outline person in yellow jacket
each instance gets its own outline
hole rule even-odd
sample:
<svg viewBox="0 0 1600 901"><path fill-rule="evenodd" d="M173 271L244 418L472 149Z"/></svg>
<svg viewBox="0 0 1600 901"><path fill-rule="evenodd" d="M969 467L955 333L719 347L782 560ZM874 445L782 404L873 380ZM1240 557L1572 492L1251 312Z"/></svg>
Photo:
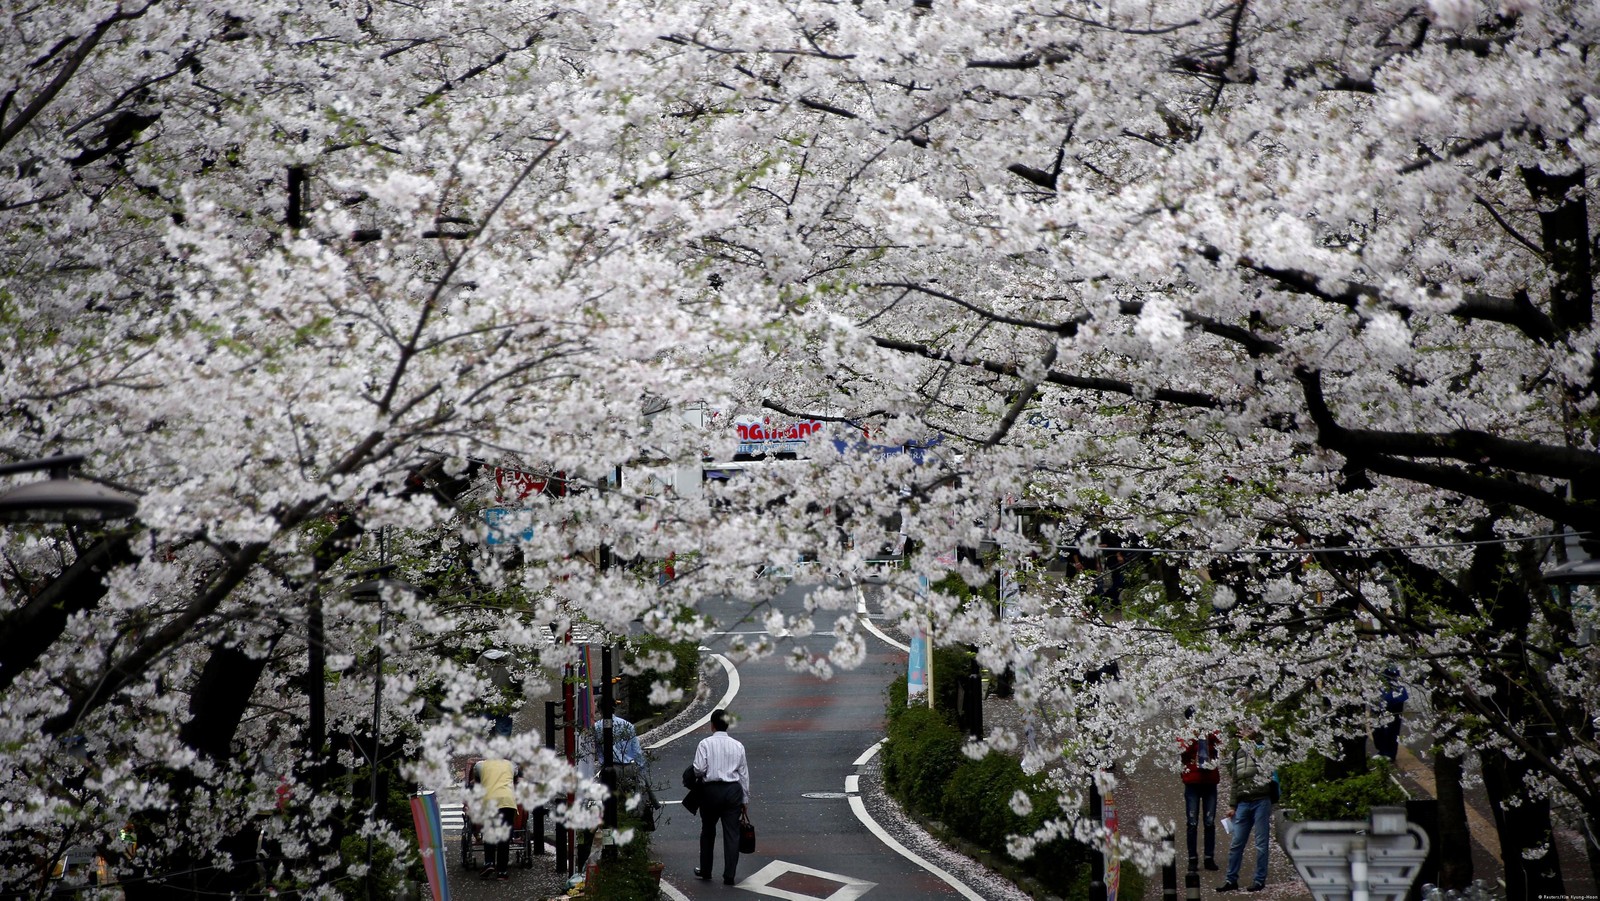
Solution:
<svg viewBox="0 0 1600 901"><path fill-rule="evenodd" d="M484 795L489 804L497 808L507 833L503 839L488 846L485 857L486 865L481 874L481 879L497 878L502 881L509 880L510 832L515 825L518 809L514 786L517 778L517 769L509 760L489 758L477 762L472 768L467 785L480 784L484 786Z"/></svg>

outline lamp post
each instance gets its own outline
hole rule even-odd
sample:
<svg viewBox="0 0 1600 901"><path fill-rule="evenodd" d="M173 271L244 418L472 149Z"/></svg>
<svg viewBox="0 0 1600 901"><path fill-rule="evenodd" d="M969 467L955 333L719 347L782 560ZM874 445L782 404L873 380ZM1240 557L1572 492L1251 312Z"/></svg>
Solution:
<svg viewBox="0 0 1600 901"><path fill-rule="evenodd" d="M1569 608L1572 604L1571 590L1573 586L1592 585L1600 585L1600 559L1586 558L1564 563L1542 574L1544 584L1561 589L1563 601ZM1575 643L1580 646L1587 646L1593 642L1593 627L1587 623L1582 623L1575 638Z"/></svg>
<svg viewBox="0 0 1600 901"><path fill-rule="evenodd" d="M396 566L385 563L363 574L369 577L348 587L347 594L354 601L377 601L378 625L374 645L375 666L372 723L372 749L369 758L369 797L371 804L370 816L377 817L380 809L379 789L379 762L381 743L382 694L384 686L383 655L384 602L388 592L415 591L415 587L401 580L389 578ZM373 838L369 832L367 843L367 894L369 899L373 896L374 880L372 872ZM387 554L380 552L380 559Z"/></svg>
<svg viewBox="0 0 1600 901"><path fill-rule="evenodd" d="M49 479L28 484L0 494L0 522L88 524L131 517L138 506L134 498L95 483L71 477L71 470L83 462L83 455L60 455L53 457L0 465L0 475L42 471L48 471Z"/></svg>
<svg viewBox="0 0 1600 901"><path fill-rule="evenodd" d="M607 789L607 796L603 806L603 823L607 831L607 837L601 852L601 860L615 860L619 853L615 840L615 831L618 826L618 798L619 782L614 753L614 719L615 703L612 679L612 649L610 645L602 645L602 682L600 700L600 711L603 717L601 764L600 780Z"/></svg>

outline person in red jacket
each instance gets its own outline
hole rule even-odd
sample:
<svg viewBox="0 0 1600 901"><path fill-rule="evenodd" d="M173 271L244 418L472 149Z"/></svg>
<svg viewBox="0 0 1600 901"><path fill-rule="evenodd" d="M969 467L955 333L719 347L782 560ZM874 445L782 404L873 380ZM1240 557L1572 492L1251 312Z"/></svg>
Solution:
<svg viewBox="0 0 1600 901"><path fill-rule="evenodd" d="M1214 859L1218 789L1220 778L1218 759L1220 739L1215 731L1202 735L1198 729L1192 726L1179 738L1186 811L1186 833L1189 870L1198 870L1200 861L1197 846L1197 825L1202 819L1204 823L1204 866L1207 871L1216 871L1218 867ZM1186 719L1193 718L1194 708L1190 707L1185 710Z"/></svg>

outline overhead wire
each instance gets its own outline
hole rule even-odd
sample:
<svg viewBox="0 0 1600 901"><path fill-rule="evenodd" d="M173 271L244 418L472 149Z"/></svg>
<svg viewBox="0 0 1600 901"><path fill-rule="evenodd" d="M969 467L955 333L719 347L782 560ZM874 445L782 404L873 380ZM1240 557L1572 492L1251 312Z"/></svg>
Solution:
<svg viewBox="0 0 1600 901"><path fill-rule="evenodd" d="M1393 545L1368 545L1271 547L1266 546L1225 549L1204 548L1079 546L1079 553L1094 554L1118 552L1125 553L1155 553L1224 556L1270 554L1295 554L1372 553L1396 551L1456 549L1490 545L1501 545L1588 535L1590 532L1569 532L1466 541Z"/></svg>

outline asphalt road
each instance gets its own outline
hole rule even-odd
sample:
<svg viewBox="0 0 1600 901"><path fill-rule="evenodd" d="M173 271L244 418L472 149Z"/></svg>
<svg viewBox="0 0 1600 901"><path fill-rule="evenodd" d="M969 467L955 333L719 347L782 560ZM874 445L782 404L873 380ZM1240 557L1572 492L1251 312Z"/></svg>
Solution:
<svg viewBox="0 0 1600 901"><path fill-rule="evenodd" d="M667 880L689 898L741 898L755 894L778 898L887 901L963 897L955 889L883 842L857 817L850 799L858 762L883 736L886 686L905 666L905 653L869 636L867 661L855 670L837 672L829 681L787 669L782 653L765 660L742 663L731 678L719 677L712 696L719 698L731 683L737 692L728 707L736 719L731 734L745 745L752 779L751 819L758 831L757 853L740 857L736 887L722 885L720 838L713 881L700 881L691 874L698 861L699 820L681 809L680 776L709 724L654 750L654 782L670 786L661 796L668 803L652 844L654 855L666 864ZM760 623L740 622L747 610L733 603L705 610L727 630L706 643L711 654L722 654L735 634L752 641L762 635ZM787 614L802 611L804 585L790 585L774 603ZM813 653L826 654L834 641L827 631L800 642ZM834 613L819 614L818 627L830 627Z"/></svg>

